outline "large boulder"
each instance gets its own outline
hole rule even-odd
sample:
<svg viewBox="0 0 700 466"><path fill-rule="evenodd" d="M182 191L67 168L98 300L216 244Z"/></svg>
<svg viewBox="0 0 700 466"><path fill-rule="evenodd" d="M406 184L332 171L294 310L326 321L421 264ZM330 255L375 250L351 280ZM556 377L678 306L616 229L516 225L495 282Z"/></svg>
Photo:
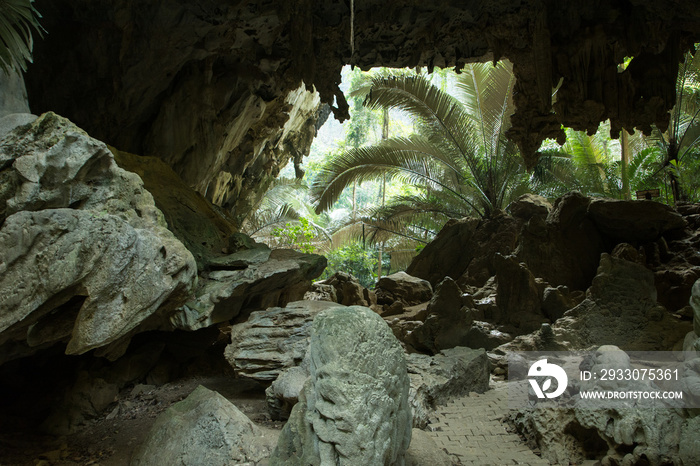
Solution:
<svg viewBox="0 0 700 466"><path fill-rule="evenodd" d="M496 258L496 277L497 283L496 304L500 311L500 317L501 321L514 324L518 327L522 327L526 331L531 331L538 327L542 320L540 293L534 276L524 263L519 263L514 255L505 257L497 253ZM534 323L534 328L531 328Z"/></svg>
<svg viewBox="0 0 700 466"><path fill-rule="evenodd" d="M604 253L600 259L600 266L586 297L581 303L569 310L551 326L551 331L546 339L540 332L520 337L500 348L504 350L525 350L584 349L605 345L616 345L625 350L648 351L669 351L692 329L690 323L681 321L667 312L656 300L657 295L654 286L654 277L651 271L639 263Z"/></svg>
<svg viewBox="0 0 700 466"><path fill-rule="evenodd" d="M681 215L671 207L661 203L642 200L632 201L626 201L607 199L594 199L588 207L588 215L602 234L610 238L620 241L639 243L654 241L666 232L682 229L686 226L686 222Z"/></svg>
<svg viewBox="0 0 700 466"><path fill-rule="evenodd" d="M319 313L314 322L309 350L310 376L282 432L277 446L270 460L271 465L298 465L321 464L356 465L360 464L385 465L402 464L411 438L411 410L408 402L409 382L403 350L387 325L376 313L366 308L354 306L347 308L335 308Z"/></svg>
<svg viewBox="0 0 700 466"><path fill-rule="evenodd" d="M410 275L428 280L435 287L446 275L458 282L481 287L495 272L494 257L496 253L508 255L514 252L518 243L519 221L507 215L500 215L486 220L471 218L448 221L432 242L427 245L412 261L406 271Z"/></svg>
<svg viewBox="0 0 700 466"><path fill-rule="evenodd" d="M314 254L306 254L292 250L280 249L271 251L263 244L250 249L244 249L231 254L211 259L217 266L201 273L196 293L169 319L174 327L186 330L195 330L234 319L242 320L252 312L278 306L284 306L290 302L301 300L311 285L311 280L321 274L326 265L325 257Z"/></svg>
<svg viewBox="0 0 700 466"><path fill-rule="evenodd" d="M405 336L405 342L418 350L430 352L434 354L443 349L452 348L456 346L467 346L466 337L473 321L468 309L462 306L462 291L452 278L446 277L437 285L435 293L429 303L427 309L428 314L424 323Z"/></svg>
<svg viewBox="0 0 700 466"><path fill-rule="evenodd" d="M236 318L242 320L251 312L270 307L283 306L292 301L300 300L311 285L311 280L321 274L326 264L325 258L319 255L305 254L290 250L272 250L264 244L258 243L242 233L238 233L228 217L183 181L171 168L158 158L134 155L111 148L117 163L123 168L137 174L143 179L145 187L153 196L157 207L162 211L169 229L193 254L197 263L199 278L195 293L170 319L170 324L176 328L192 331Z"/></svg>
<svg viewBox="0 0 700 466"><path fill-rule="evenodd" d="M134 452L130 465L135 466L183 465L183 466L247 464L253 464L268 457L274 445L273 436L267 436L229 401L218 393L200 386L184 400L170 407L158 417L143 442Z"/></svg>
<svg viewBox="0 0 700 466"><path fill-rule="evenodd" d="M427 281L410 275L405 272L398 272L391 275L382 277L378 281L375 290L378 303L390 305L397 301L405 306L409 306L429 301L432 295L432 289L431 284Z"/></svg>
<svg viewBox="0 0 700 466"><path fill-rule="evenodd" d="M564 195L556 200L546 219L537 216L533 217L521 227L516 254L519 261L526 263L529 270L536 276L555 286L564 285L573 290L586 290L595 274L601 253L606 251L608 246L593 222L588 218L587 213L591 199L577 192L572 192Z"/></svg>
<svg viewBox="0 0 700 466"><path fill-rule="evenodd" d="M472 392L483 393L489 389L489 380L490 376L489 363L486 353L483 349L474 349L462 347L456 347L444 350L433 356L414 353L406 356L411 386L409 394L409 400L413 410L413 426L419 428L425 428L437 406L447 403L450 399L468 394Z"/></svg>
<svg viewBox="0 0 700 466"><path fill-rule="evenodd" d="M96 348L112 358L119 356L134 333L167 325L168 318L188 297L196 282L197 268L193 256L167 228L163 217L138 176L119 168L108 148L65 119L48 112L30 124L18 127L0 142L0 311L0 362L29 353L58 342L65 342L67 354L80 354Z"/></svg>
<svg viewBox="0 0 700 466"><path fill-rule="evenodd" d="M641 464L656 465L695 463L680 463L679 447L682 438L688 439L697 433L696 424L686 422L687 413L683 410L657 404L648 399L612 401L607 404L599 400L582 399L577 393L564 402L553 405L548 402L520 408L509 413L509 419L527 440L531 447L539 449L543 458L554 464L570 462L577 463L592 459L598 460L603 464ZM591 370L629 368L629 356L614 346L601 347L592 355L588 363ZM629 382L593 380L588 382L586 388L592 390L651 390L651 381L637 381ZM697 446L690 443L682 452L692 459L697 453Z"/></svg>
<svg viewBox="0 0 700 466"><path fill-rule="evenodd" d="M246 322L233 327L231 331L231 343L225 348L225 356L238 375L263 382L273 382L283 369L299 365L306 354L313 320L319 313L325 310L344 307L336 303L304 300L293 302L282 308L278 307L252 313Z"/></svg>
<svg viewBox="0 0 700 466"><path fill-rule="evenodd" d="M545 197L530 193L527 193L510 203L507 209L513 216L527 221L533 217L539 217L546 218L552 209L552 205Z"/></svg>

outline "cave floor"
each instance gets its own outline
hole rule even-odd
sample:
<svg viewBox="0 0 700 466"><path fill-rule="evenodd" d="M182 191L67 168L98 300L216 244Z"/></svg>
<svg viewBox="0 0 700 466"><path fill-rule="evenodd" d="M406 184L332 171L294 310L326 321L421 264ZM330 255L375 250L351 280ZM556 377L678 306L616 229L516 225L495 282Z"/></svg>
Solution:
<svg viewBox="0 0 700 466"><path fill-rule="evenodd" d="M6 433L0 434L0 466L74 466L78 465L121 466L128 465L133 452L146 436L158 415L173 404L185 398L200 385L220 393L264 430L266 436L277 438L283 426L282 422L271 421L266 406L264 393L256 383L224 376L196 376L171 382L160 386L138 385L122 391L113 407L109 409L99 418L88 421L84 427L75 433L62 437L56 437L24 432L11 435Z"/></svg>
<svg viewBox="0 0 700 466"><path fill-rule="evenodd" d="M233 403L271 437L278 437L284 423L270 420L263 393L257 385L225 376L197 376L171 382L161 386L139 385L122 391L113 407L102 416L89 422L79 431L64 437L54 437L26 433L0 436L0 457L2 466L66 466L85 465L118 466L129 464L132 453L145 437L158 415L173 404L185 398L199 385L219 392ZM523 439L509 430L509 426L502 421L508 411L507 383L492 379L490 390L483 394L472 393L468 396L457 398L438 408L429 427L429 433L439 447L445 450L456 465L503 465L512 464L537 466L550 464L528 448Z"/></svg>
<svg viewBox="0 0 700 466"><path fill-rule="evenodd" d="M438 446L446 450L458 465L512 465L549 466L549 461L543 459L532 451L518 434L510 431L509 426L502 422L508 411L507 382L491 380L490 390L483 394L471 393L467 396L456 398L438 408L433 421L428 427L429 433Z"/></svg>

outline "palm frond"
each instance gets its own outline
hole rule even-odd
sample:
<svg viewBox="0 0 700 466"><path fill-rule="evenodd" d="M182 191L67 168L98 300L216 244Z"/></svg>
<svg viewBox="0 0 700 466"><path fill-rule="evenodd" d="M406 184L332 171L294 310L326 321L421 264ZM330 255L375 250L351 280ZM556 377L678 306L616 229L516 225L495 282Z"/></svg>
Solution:
<svg viewBox="0 0 700 466"><path fill-rule="evenodd" d="M418 136L407 138L392 138L373 145L350 150L336 155L326 162L313 182L311 188L311 199L316 205L316 212L327 210L337 201L344 189L354 182L359 183L372 180L380 180L384 177L414 185L426 185L450 191L460 197L460 192L441 180L446 177L465 182L464 175L457 167L450 165L451 159L436 147Z"/></svg>
<svg viewBox="0 0 700 466"><path fill-rule="evenodd" d="M33 38L33 30L41 36L44 30L40 25L38 20L41 16L33 5L34 0L0 0L0 69L6 73L11 69L20 69L26 72L26 62L32 62Z"/></svg>

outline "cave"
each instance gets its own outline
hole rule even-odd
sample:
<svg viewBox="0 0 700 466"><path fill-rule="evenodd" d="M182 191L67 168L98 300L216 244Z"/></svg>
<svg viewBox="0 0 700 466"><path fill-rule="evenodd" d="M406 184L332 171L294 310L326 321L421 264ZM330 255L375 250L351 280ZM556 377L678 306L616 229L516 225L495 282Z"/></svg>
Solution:
<svg viewBox="0 0 700 466"><path fill-rule="evenodd" d="M531 171L545 142L565 143L564 127L593 134L607 120L611 137L667 129L676 99L676 82L682 59L700 40L700 9L691 2L664 0L623 0L565 3L543 0L485 2L445 0L439 2L354 0L217 1L35 0L42 29L34 34L33 60L23 77L0 80L0 363L0 395L0 464L158 464L158 451L147 445L180 437L149 431L169 416L179 422L203 406L225 427L199 427L210 438L231 438L230 423L252 431L244 457L233 447L223 462L286 464L302 449L289 431L308 429L298 407L331 404L340 426L318 455L343 456L343 435L365 432L348 425L342 401L385 414L393 429L378 456L355 456L371 464L400 464L411 439L424 447L431 462L487 461L477 438L454 413L486 416L496 461L565 459L556 439L563 434L571 451L588 459L656 464L689 464L700 455L690 442L699 427L691 414L629 415L620 435L633 431L635 448L616 445L618 457L611 456L598 425L607 414L574 421L579 412L565 410L551 427L513 415L509 421L526 438L536 438L536 454L502 426L505 387L489 390L491 383L505 384L505 351L571 351L615 345L626 351L700 350L700 258L700 204L669 206L654 202L595 199L571 192L553 201L526 195L493 219L452 219L403 272L382 278L372 291L342 271L319 283L313 283L328 264L324 256L270 247L239 232L241 224L286 164L301 165L325 119L348 120L350 107L340 85L343 66L462 70L471 63L509 60L516 80L513 96L515 109L507 135ZM340 335L318 320L348 306L372 323L372 344L392 339L392 346L376 349L348 335L342 350L327 349L315 334ZM178 453L183 464L201 464L212 452L200 438L191 453ZM384 392L378 397L355 389L354 370L367 370L357 380L372 379ZM405 362L367 369L364 365L371 353ZM449 435L461 438L455 450L436 447ZM330 424L331 414L319 411L314 426ZM653 425L668 434L668 443L657 442ZM409 450L413 464L421 464L421 451ZM346 391L323 385L335 377Z"/></svg>

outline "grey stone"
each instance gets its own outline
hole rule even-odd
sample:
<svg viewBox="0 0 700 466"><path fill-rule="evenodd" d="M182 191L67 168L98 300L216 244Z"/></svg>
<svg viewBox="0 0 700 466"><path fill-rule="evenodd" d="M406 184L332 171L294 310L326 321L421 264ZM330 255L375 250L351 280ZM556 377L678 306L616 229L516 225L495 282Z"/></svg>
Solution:
<svg viewBox="0 0 700 466"><path fill-rule="evenodd" d="M432 295L432 287L428 281L412 276L404 272L398 272L388 276L381 277L378 282L375 289L377 296L377 302L380 304L391 304L395 301L399 301L405 306L409 306L425 302L431 299Z"/></svg>
<svg viewBox="0 0 700 466"><path fill-rule="evenodd" d="M634 201L626 201L607 199L594 199L588 207L588 214L600 231L605 235L614 239L630 242L649 242L657 240L661 235L669 231L684 228L686 223L682 216L671 207L661 203L642 200Z"/></svg>
<svg viewBox="0 0 700 466"><path fill-rule="evenodd" d="M12 69L7 73L0 69L0 118L10 114L24 113L26 114L30 113L26 88L21 71ZM3 137L0 134L0 139Z"/></svg>
<svg viewBox="0 0 700 466"><path fill-rule="evenodd" d="M513 216L527 220L534 216L537 216L546 218L552 208L551 204L545 197L534 194L528 193L521 196L516 200L510 203L508 209Z"/></svg>
<svg viewBox="0 0 700 466"><path fill-rule="evenodd" d="M404 355L400 345L384 321L370 309L354 306L347 308L334 308L320 313L314 321L309 353L311 374L283 430L276 448L270 460L270 465L331 465L387 465L402 464L411 438L411 411L408 402L409 383Z"/></svg>
<svg viewBox="0 0 700 466"><path fill-rule="evenodd" d="M258 462L269 456L273 446L273 439L267 436L228 400L219 394L200 386L184 400L173 405L159 416L141 445L135 450L130 464L134 466L179 465L183 466L249 464Z"/></svg>
<svg viewBox="0 0 700 466"><path fill-rule="evenodd" d="M342 308L340 304L323 301L304 301L292 302L283 308L272 308L262 311L253 312L245 323L234 326L231 331L231 343L225 348L225 356L238 375L265 382L273 382L283 369L299 365L306 355L312 323L317 314L327 309Z"/></svg>
<svg viewBox="0 0 700 466"><path fill-rule="evenodd" d="M0 361L28 354L52 343L67 342L67 354L79 354L97 348L113 360L124 351L132 333L167 325L167 315L183 303L196 283L196 265L191 254L167 229L162 215L137 175L119 169L106 145L90 137L66 119L48 112L29 125L10 133L0 144Z"/></svg>
<svg viewBox="0 0 700 466"><path fill-rule="evenodd" d="M227 257L212 260L212 264L225 263L224 268L201 272L195 296L170 317L171 324L177 328L192 331L236 318L243 319L250 312L285 305L289 302L301 300L311 285L311 280L322 272L326 265L326 260L323 256L282 249L270 251L264 248L258 248L234 253ZM242 256L256 256L255 260L243 261L236 265Z"/></svg>
<svg viewBox="0 0 700 466"><path fill-rule="evenodd" d="M38 118L37 116L29 113L11 113L4 116L0 117L0 139L3 138L17 127L32 123L34 121Z"/></svg>
<svg viewBox="0 0 700 466"><path fill-rule="evenodd" d="M471 392L483 393L489 389L489 361L484 350L461 347L457 347L444 350L433 356L414 353L406 356L411 386L409 394L409 399L413 412L413 426L419 428L426 428L431 415L438 406L446 403L453 398L465 395Z"/></svg>
<svg viewBox="0 0 700 466"><path fill-rule="evenodd" d="M683 465L691 465L700 464L700 415L687 420L682 432L679 445L679 457Z"/></svg>

